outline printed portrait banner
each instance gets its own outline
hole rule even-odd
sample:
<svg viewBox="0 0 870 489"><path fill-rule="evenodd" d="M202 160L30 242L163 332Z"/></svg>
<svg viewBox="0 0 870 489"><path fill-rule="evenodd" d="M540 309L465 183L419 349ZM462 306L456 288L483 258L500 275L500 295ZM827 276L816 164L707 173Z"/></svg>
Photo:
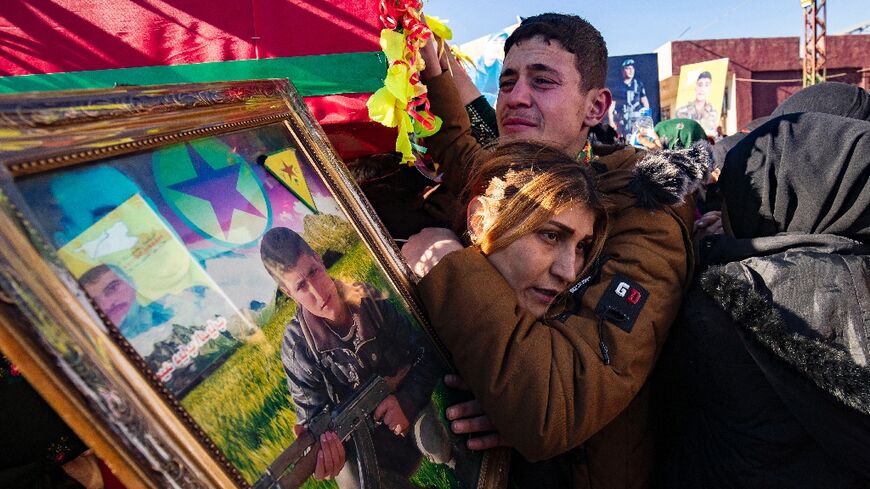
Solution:
<svg viewBox="0 0 870 489"><path fill-rule="evenodd" d="M611 91L613 95L613 101L606 121L615 128L620 136L627 139L633 131L635 123L643 117L651 118L653 126L660 121L660 102L657 54L652 53L621 56L613 56L608 58L608 71L606 85Z"/></svg>
<svg viewBox="0 0 870 489"><path fill-rule="evenodd" d="M157 376L173 392L180 397L201 380L201 373L221 360L240 344L238 340L255 333L256 326L234 305L165 223L140 194L135 194L96 222L59 250L58 255L101 310L146 361ZM233 335L227 331L231 320L232 326Z"/></svg>
<svg viewBox="0 0 870 489"><path fill-rule="evenodd" d="M147 302L151 302L168 293L177 293L197 285L214 287L214 283L171 232L164 222L151 208L139 194L135 194L86 229L74 239L60 248L58 254L74 276L79 278L94 267L103 264L111 265L120 271L135 284L137 295Z"/></svg>
<svg viewBox="0 0 870 489"><path fill-rule="evenodd" d="M673 118L687 118L699 122L709 136L715 136L720 123L728 72L728 58L714 60L681 66L675 109L673 113Z"/></svg>

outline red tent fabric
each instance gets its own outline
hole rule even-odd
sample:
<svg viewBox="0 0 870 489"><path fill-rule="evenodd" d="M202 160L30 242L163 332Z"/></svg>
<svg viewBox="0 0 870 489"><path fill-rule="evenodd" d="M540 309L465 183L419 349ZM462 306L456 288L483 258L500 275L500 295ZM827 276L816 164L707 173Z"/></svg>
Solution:
<svg viewBox="0 0 870 489"><path fill-rule="evenodd" d="M380 30L376 0L250 0L246 2L206 0L33 0L26 2L5 2L0 13L0 75L16 75L233 60L372 51L379 51L378 38Z"/></svg>
<svg viewBox="0 0 870 489"><path fill-rule="evenodd" d="M305 64L290 77L299 87L308 78L329 76L346 82L326 84L326 96L319 92L305 100L334 142L345 159L375 152L392 151L396 133L370 121L365 106L366 97L373 91L372 83L355 83L355 72L363 67L344 57L337 61L328 55L343 53L376 53L380 51L378 40L381 28L378 17L378 0L58 0L31 0L27 2L4 2L0 12L0 77L72 72L277 58L302 59L307 56L324 56L323 62ZM177 81L160 78L159 71L155 78L143 78L145 83ZM373 57L349 58L369 65ZM50 87L76 88L64 81ZM310 66L321 67L331 73L318 72ZM87 73L81 73L77 80L87 80ZM5 78L11 84L18 79Z"/></svg>

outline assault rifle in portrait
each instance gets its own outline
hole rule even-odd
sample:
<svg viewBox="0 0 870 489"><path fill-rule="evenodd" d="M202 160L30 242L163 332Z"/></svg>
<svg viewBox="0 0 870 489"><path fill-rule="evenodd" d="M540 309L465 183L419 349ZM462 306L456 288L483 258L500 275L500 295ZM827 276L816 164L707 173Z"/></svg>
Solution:
<svg viewBox="0 0 870 489"><path fill-rule="evenodd" d="M265 475L253 485L253 489L297 489L314 473L319 445L320 434L332 430L343 442L350 439L354 446L361 489L377 489L379 485L379 476L377 460L372 439L372 430L374 426L372 414L377 407L390 393L389 385L383 377L374 376L349 399L331 410L325 409L311 420L306 429L268 468Z"/></svg>

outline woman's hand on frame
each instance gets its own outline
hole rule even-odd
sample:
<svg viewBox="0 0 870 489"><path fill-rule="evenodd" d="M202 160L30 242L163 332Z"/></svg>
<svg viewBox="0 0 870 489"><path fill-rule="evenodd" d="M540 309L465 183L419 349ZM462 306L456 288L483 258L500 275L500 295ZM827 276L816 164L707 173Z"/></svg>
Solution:
<svg viewBox="0 0 870 489"><path fill-rule="evenodd" d="M456 434L465 434L469 435L467 447L472 450L485 450L501 446L506 446L489 418L483 411L479 401L473 400L452 405L446 409L446 417L451 423L451 430ZM446 385L453 388L464 390L469 390L462 380L458 375L447 374L444 379Z"/></svg>

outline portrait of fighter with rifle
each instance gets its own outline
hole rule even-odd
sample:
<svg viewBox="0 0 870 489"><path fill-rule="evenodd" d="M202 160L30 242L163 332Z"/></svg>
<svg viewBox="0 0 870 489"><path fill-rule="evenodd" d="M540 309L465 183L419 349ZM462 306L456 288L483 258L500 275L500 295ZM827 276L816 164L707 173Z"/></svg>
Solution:
<svg viewBox="0 0 870 489"><path fill-rule="evenodd" d="M623 61L622 66L622 82L612 87L613 99L608 114L608 123L616 129L621 137L626 138L632 131L635 122L643 116L649 114L650 103L643 83L635 77L635 60L630 58Z"/></svg>
<svg viewBox="0 0 870 489"><path fill-rule="evenodd" d="M366 283L346 283L329 275L322 259L294 230L279 227L266 232L261 243L261 259L280 290L296 303L296 315L286 326L282 343L282 360L297 417L294 429L298 439L272 465L255 487L297 487L311 476L317 479L335 479L341 489L358 488L417 488L409 479L419 467L424 454L431 462L455 467L454 456L445 426L440 423L430 398L441 371L438 361L430 351L422 332L414 328L407 317L380 291Z"/></svg>

